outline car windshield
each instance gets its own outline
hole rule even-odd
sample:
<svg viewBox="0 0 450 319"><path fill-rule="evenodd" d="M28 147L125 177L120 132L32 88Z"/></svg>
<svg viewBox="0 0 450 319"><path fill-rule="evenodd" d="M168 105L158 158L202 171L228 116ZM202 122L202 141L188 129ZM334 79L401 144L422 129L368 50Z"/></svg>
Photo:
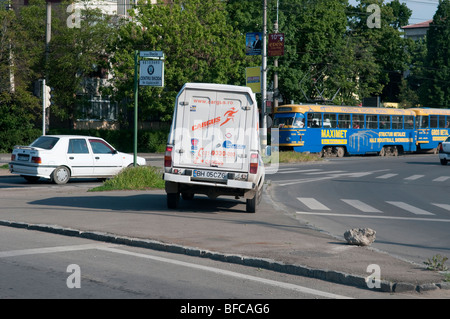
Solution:
<svg viewBox="0 0 450 319"><path fill-rule="evenodd" d="M48 150L50 150L55 146L59 139L55 137L41 136L33 142L30 146L33 147L40 148Z"/></svg>
<svg viewBox="0 0 450 319"><path fill-rule="evenodd" d="M446 138L448 139L445 140L445 142L450 142L450 136Z"/></svg>

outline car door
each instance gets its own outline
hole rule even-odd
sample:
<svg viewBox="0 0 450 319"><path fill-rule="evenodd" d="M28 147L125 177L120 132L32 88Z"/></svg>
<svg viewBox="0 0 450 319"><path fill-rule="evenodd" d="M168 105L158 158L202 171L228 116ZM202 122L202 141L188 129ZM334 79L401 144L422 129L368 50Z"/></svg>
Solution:
<svg viewBox="0 0 450 319"><path fill-rule="evenodd" d="M71 138L69 140L67 154L67 162L71 169L71 176L88 176L93 174L93 167L94 163L93 158L93 154L89 150L86 139L82 138Z"/></svg>
<svg viewBox="0 0 450 319"><path fill-rule="evenodd" d="M91 147L93 154L93 159L94 165L93 174L96 176L111 176L117 174L123 167L123 159L114 148L101 139L89 139L89 143Z"/></svg>

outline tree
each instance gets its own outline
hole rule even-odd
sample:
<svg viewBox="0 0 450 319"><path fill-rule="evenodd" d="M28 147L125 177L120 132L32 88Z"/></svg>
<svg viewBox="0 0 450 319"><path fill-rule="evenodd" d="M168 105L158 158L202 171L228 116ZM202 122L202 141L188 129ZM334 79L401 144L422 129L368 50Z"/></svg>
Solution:
<svg viewBox="0 0 450 319"><path fill-rule="evenodd" d="M80 25L71 25L67 23L69 16L65 11L69 3L63 3L59 6L54 6L52 17L52 34L49 57L46 66L46 70L48 77L48 85L54 88L54 103L52 107L52 113L61 119L73 119L77 114L77 101L76 97L77 93L84 94L97 93L106 90L106 86L99 82L94 83L92 93L84 81L88 79L95 79L101 70L108 68L108 57L112 55L114 51L108 51L109 43L117 37L117 27L114 16L103 13L100 9L89 7L89 1L80 1L83 5L80 11Z"/></svg>
<svg viewBox="0 0 450 319"><path fill-rule="evenodd" d="M450 37L450 0L441 0L427 34L427 56L425 60L424 71L424 82L419 92L421 102L424 106L433 107L439 107L450 108L450 45L449 41Z"/></svg>
<svg viewBox="0 0 450 319"><path fill-rule="evenodd" d="M398 26L406 23L410 10L404 5L398 6L398 3L385 4L383 0L360 0L360 3L354 7L349 5L350 19L349 30L350 40L356 53L355 57L358 62L355 66L359 66L360 72L356 72L359 76L358 94L360 98L367 97L373 95L381 95L383 100L396 101L398 93L398 86L403 72L407 69L410 62L407 47L410 42L401 37L402 33L398 28ZM367 22L376 14L379 8L379 12L380 26L374 26ZM397 17L395 14L401 14Z"/></svg>
<svg viewBox="0 0 450 319"><path fill-rule="evenodd" d="M185 82L203 82L237 84L244 85L245 38L238 33L227 23L224 2L217 0L175 0L170 4L166 6L162 0L155 4L145 1L140 2L137 7L130 11L131 19L119 29L119 35L113 46L115 52L111 58L113 75L113 84L117 100L127 99L133 101L134 50L153 51L163 51L165 55L165 83L164 88L154 87L139 87L139 102L141 113L141 118L150 118L166 121L171 119L176 95Z"/></svg>

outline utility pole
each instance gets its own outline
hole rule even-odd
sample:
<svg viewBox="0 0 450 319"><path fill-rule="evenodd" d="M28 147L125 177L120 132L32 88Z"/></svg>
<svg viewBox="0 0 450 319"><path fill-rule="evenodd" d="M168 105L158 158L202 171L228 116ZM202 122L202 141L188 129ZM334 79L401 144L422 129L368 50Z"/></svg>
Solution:
<svg viewBox="0 0 450 319"><path fill-rule="evenodd" d="M267 145L267 120L266 116L267 86L267 26L267 0L263 0L263 34L262 41L263 45L262 50L262 90L261 88L262 96L261 121L262 127L262 136L261 141L263 152L264 152Z"/></svg>
<svg viewBox="0 0 450 319"><path fill-rule="evenodd" d="M48 69L49 57L49 46L51 39L51 1L47 0L46 5L46 29L45 52L45 61L46 69ZM44 136L49 125L49 113L45 111L47 107L49 112L49 105L46 105L47 101L47 88L46 90L48 79L47 70L45 70L45 74L43 82L43 93L42 95L44 100L43 103L43 134Z"/></svg>
<svg viewBox="0 0 450 319"><path fill-rule="evenodd" d="M274 111L278 105L278 74L277 70L278 66L278 55L274 60L274 73L273 92L273 100L274 98L273 104L272 113L273 115ZM278 33L278 14L279 0L277 0L277 15L276 20L274 24L274 33Z"/></svg>

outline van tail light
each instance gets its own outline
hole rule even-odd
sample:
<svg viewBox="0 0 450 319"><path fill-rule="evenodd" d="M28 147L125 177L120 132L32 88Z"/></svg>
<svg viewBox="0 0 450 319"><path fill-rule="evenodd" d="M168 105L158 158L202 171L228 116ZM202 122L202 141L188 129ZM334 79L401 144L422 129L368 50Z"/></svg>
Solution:
<svg viewBox="0 0 450 319"><path fill-rule="evenodd" d="M164 159L164 167L171 167L172 165L172 152L173 148L171 146L167 146L166 149Z"/></svg>
<svg viewBox="0 0 450 319"><path fill-rule="evenodd" d="M250 173L252 174L256 174L258 170L258 154L256 153L252 153L250 159Z"/></svg>
<svg viewBox="0 0 450 319"><path fill-rule="evenodd" d="M15 161L16 155L15 154L11 154L11 161Z"/></svg>
<svg viewBox="0 0 450 319"><path fill-rule="evenodd" d="M442 142L439 146L439 150L442 152L443 151L443 147Z"/></svg>
<svg viewBox="0 0 450 319"><path fill-rule="evenodd" d="M41 157L32 157L31 160L32 163L41 164L42 162Z"/></svg>

